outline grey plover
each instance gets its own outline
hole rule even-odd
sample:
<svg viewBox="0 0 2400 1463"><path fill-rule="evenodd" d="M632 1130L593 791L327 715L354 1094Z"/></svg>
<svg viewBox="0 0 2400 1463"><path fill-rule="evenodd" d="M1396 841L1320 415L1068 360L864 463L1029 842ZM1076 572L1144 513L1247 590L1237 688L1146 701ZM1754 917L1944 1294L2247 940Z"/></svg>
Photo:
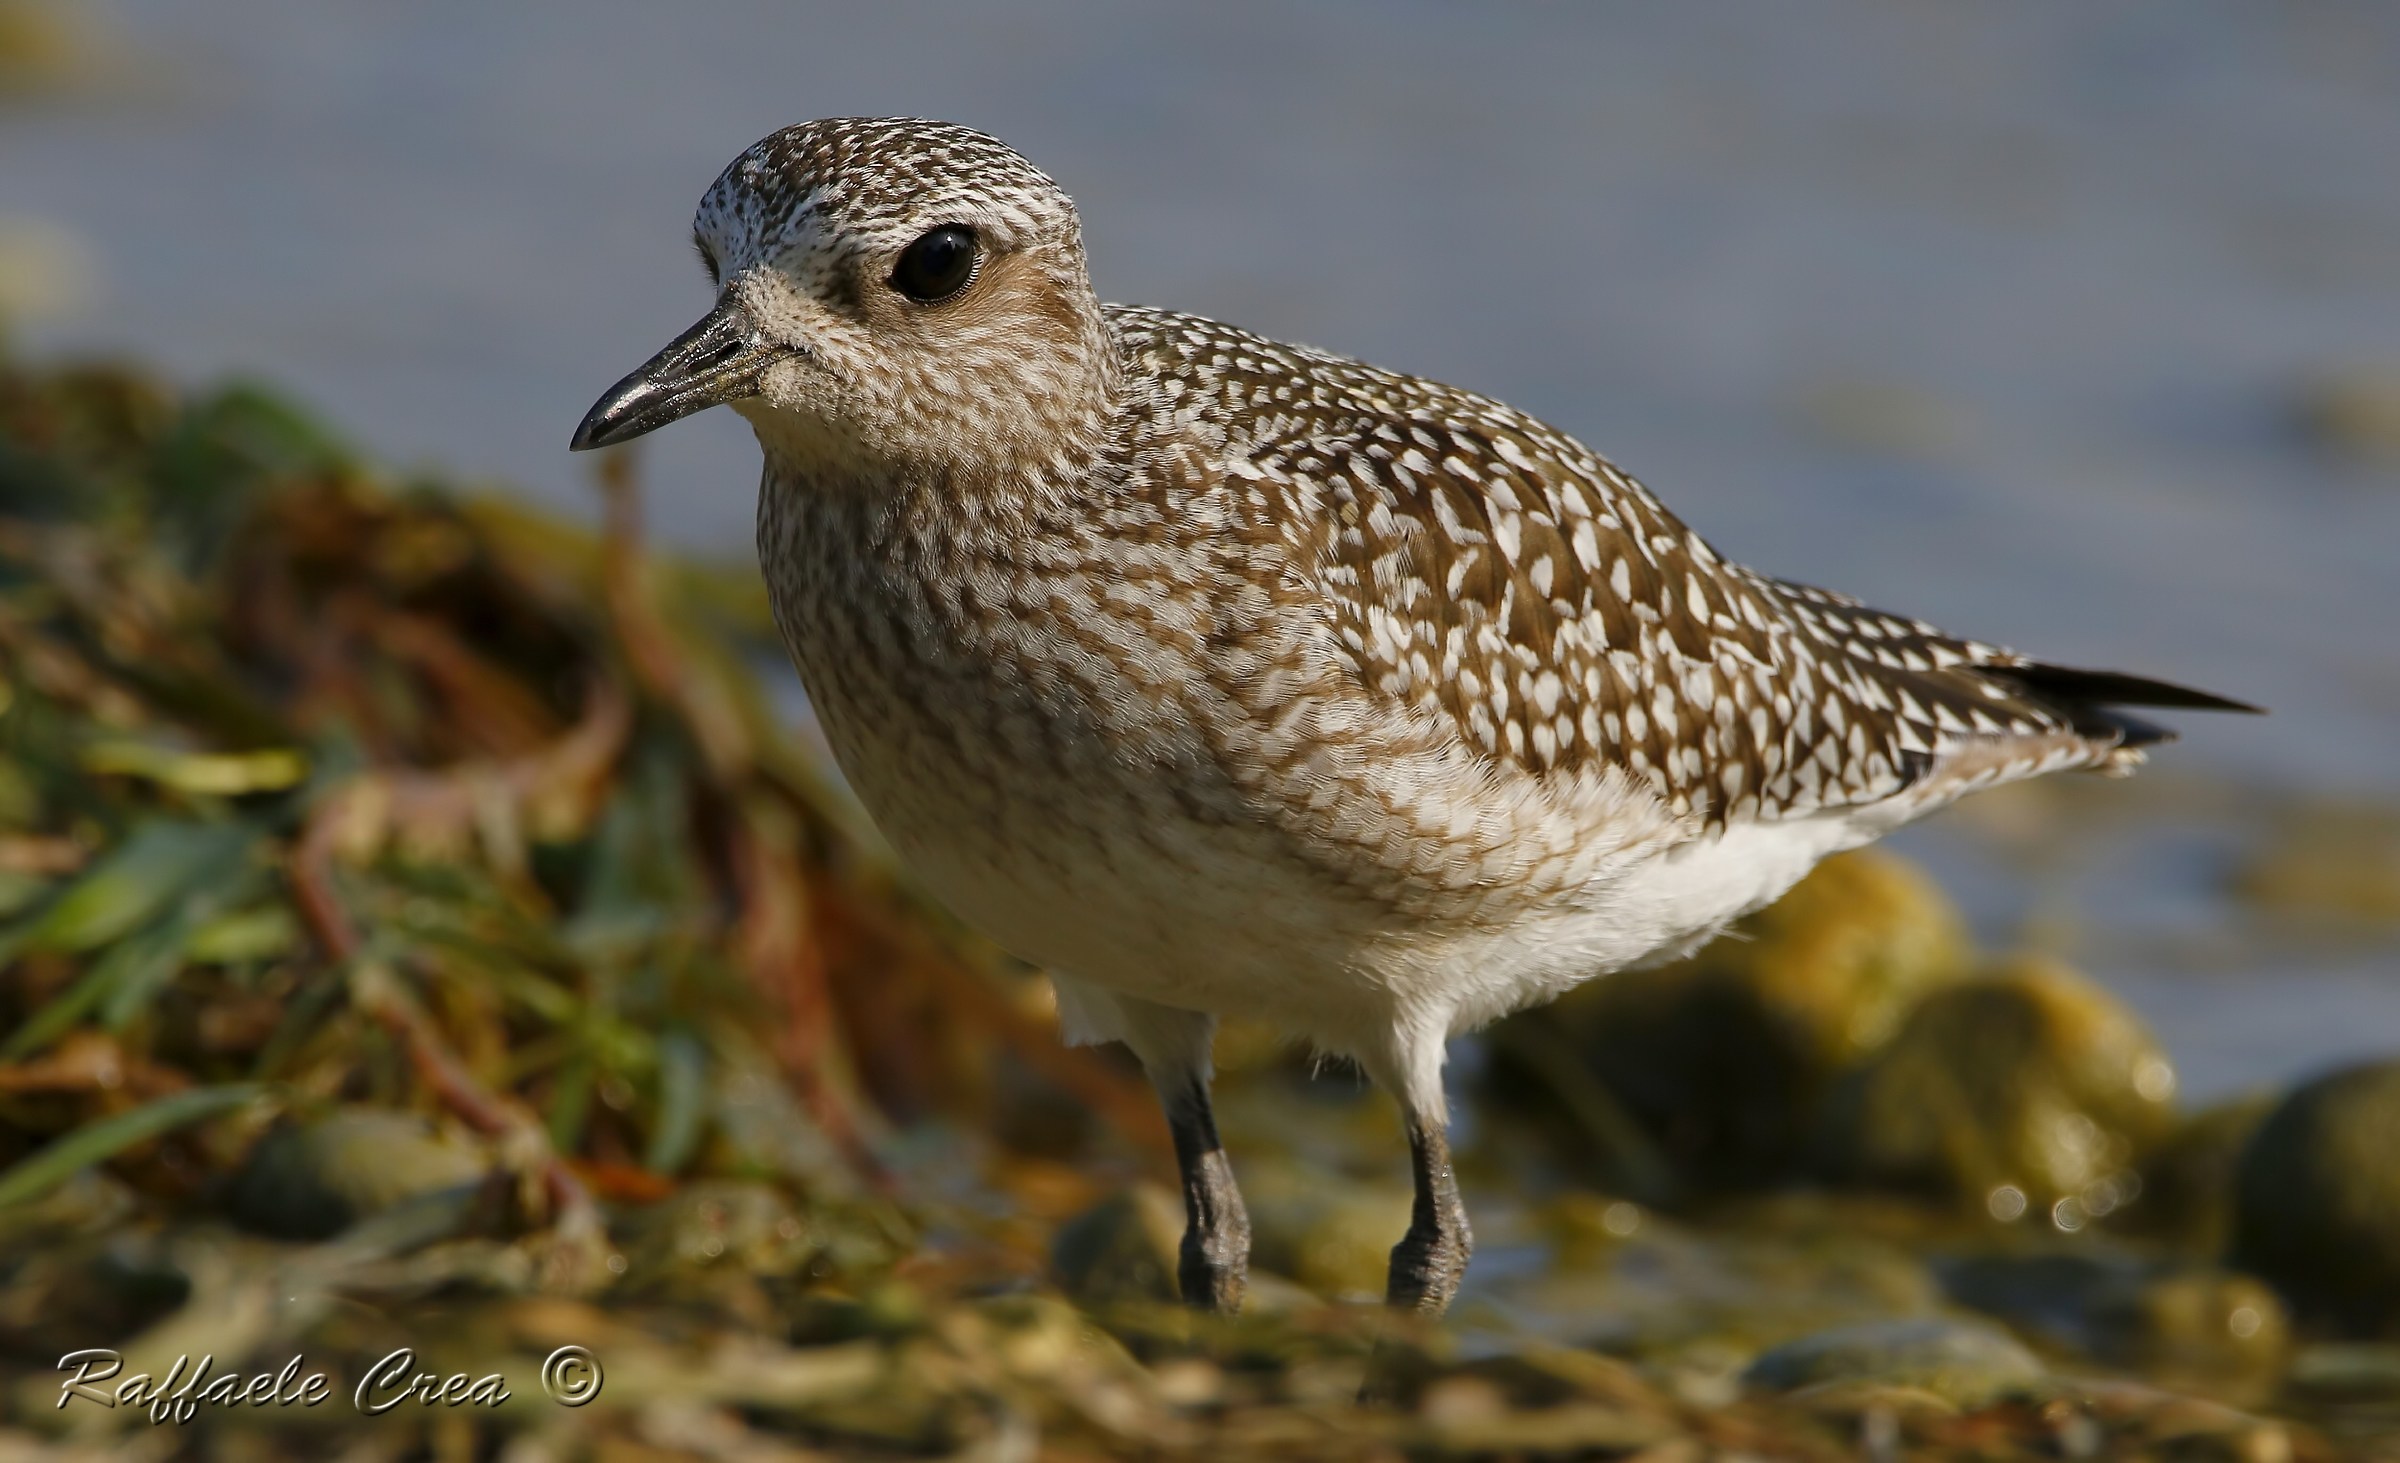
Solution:
<svg viewBox="0 0 2400 1463"><path fill-rule="evenodd" d="M1353 1059L1402 1106L1418 1200L1391 1262L1390 1302L1437 1314L1455 1292L1471 1243L1446 1143L1446 1039L1608 972L1686 951L1791 886L1810 866L1974 790L2064 768L2124 771L2167 732L2115 706L2246 709L2220 697L2132 676L2059 667L1726 562L1633 479L1569 436L1487 397L1179 313L1101 304L1089 285L1075 206L1047 176L990 136L922 119L834 119L785 128L744 151L705 193L694 226L716 307L598 402L573 435L576 449L613 445L720 402L747 418L764 452L757 541L777 620L845 775L916 877L965 919L1052 974L1068 1039L1125 1041L1155 1081L1171 1125L1189 1213L1179 1279L1191 1303L1231 1309L1244 1293L1248 1223L1210 1112L1211 1040L1219 1014L1259 1018Z"/></svg>

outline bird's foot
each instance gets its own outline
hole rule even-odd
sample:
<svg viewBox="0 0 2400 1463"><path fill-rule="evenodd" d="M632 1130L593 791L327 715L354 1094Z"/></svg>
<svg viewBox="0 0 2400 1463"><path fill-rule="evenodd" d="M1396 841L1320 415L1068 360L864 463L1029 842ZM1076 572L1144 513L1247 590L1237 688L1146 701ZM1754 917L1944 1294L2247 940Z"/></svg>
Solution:
<svg viewBox="0 0 2400 1463"><path fill-rule="evenodd" d="M1178 1278L1183 1300L1193 1308L1227 1315L1238 1311L1245 1292L1251 1234L1245 1206L1202 1096L1171 1112L1186 1202L1187 1226L1180 1248Z"/></svg>
<svg viewBox="0 0 2400 1463"><path fill-rule="evenodd" d="M1392 1252L1386 1303L1394 1308L1436 1319L1446 1311L1460 1286L1472 1252L1472 1240L1462 1210L1451 1213L1449 1224L1414 1224Z"/></svg>
<svg viewBox="0 0 2400 1463"><path fill-rule="evenodd" d="M1194 1309L1228 1315L1238 1312L1246 1291L1249 1236L1246 1220L1234 1231L1205 1232L1196 1227L1187 1229L1181 1245L1179 1271L1180 1290L1185 1303Z"/></svg>

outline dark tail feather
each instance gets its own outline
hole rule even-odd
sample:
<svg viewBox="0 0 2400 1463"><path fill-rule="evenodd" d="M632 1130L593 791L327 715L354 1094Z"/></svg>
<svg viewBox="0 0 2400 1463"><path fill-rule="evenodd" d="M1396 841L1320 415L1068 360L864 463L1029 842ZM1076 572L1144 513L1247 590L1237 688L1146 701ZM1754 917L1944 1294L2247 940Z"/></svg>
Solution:
<svg viewBox="0 0 2400 1463"><path fill-rule="evenodd" d="M2116 737L2124 746L2137 747L2174 739L2175 732L2148 720L2115 710L2117 705L2264 714L2264 708L2184 686L2112 671L2093 671L2036 662L2019 665L1977 667L1979 673L2018 687L2027 695L2064 713L2079 732Z"/></svg>

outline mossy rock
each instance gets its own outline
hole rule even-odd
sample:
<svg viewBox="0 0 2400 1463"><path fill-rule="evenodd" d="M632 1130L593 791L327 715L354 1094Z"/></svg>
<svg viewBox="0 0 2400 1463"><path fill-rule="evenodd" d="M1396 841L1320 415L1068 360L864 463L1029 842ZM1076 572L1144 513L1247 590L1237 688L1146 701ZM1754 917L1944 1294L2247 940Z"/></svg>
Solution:
<svg viewBox="0 0 2400 1463"><path fill-rule="evenodd" d="M1392 1250L1409 1228L1413 1196L1396 1189L1363 1186L1332 1196L1292 1238L1287 1263L1277 1268L1311 1291L1330 1298L1379 1299L1386 1291ZM1270 1243L1269 1253L1280 1253L1282 1245Z"/></svg>
<svg viewBox="0 0 2400 1463"><path fill-rule="evenodd" d="M1292 1161L1270 1160L1251 1164L1244 1173L1244 1190L1253 1231L1254 1268L1289 1278L1322 1298L1380 1299L1385 1292L1391 1251L1410 1227L1414 1195L1407 1185L1353 1178Z"/></svg>
<svg viewBox="0 0 2400 1463"><path fill-rule="evenodd" d="M2142 1188L2139 1202L2124 1213L2124 1228L2167 1242L2193 1255L2223 1256L2230 1241L2235 1173L2246 1144L2280 1100L2273 1094L2253 1094L2222 1102L2181 1118L2169 1134L2140 1159Z"/></svg>
<svg viewBox="0 0 2400 1463"><path fill-rule="evenodd" d="M1937 1267L1951 1300L2004 1320L2018 1331L2048 1345L2078 1351L2109 1364L2162 1374L2218 1381L2273 1371L2286 1356L2291 1338L2287 1312L2272 1290L2255 1278L2238 1272L2114 1251L1982 1254L1951 1259Z"/></svg>
<svg viewBox="0 0 2400 1463"><path fill-rule="evenodd" d="M1847 1077L1829 1109L1818 1152L1826 1172L1835 1178L1950 1196L2004 1219L2047 1216L2063 1230L2108 1213L2135 1192L2131 1163L2172 1125L2173 1070L2145 1026L2115 997L2055 962L2028 959L1934 994L1917 1007L1894 1040Z"/></svg>
<svg viewBox="0 0 2400 1463"><path fill-rule="evenodd" d="M2092 1309L2094 1349L2104 1359L2149 1370L2208 1375L2269 1371L2279 1366L2288 1354L2291 1336L2287 1311L2273 1290L2253 1276L2202 1267L2170 1267L2135 1284L2096 1296Z"/></svg>
<svg viewBox="0 0 2400 1463"><path fill-rule="evenodd" d="M263 1234L292 1239L325 1239L366 1218L429 1194L480 1187L493 1167L488 1156L475 1145L443 1131L416 1114L358 1106L276 1125L257 1142L226 1190L226 1208L236 1221Z"/></svg>
<svg viewBox="0 0 2400 1463"><path fill-rule="evenodd" d="M2400 1059L2352 1067L2314 1080L2297 1089L2259 1126L2244 1149L2235 1174L2232 1261L2274 1282L2302 1315L2358 1333L2400 1337Z"/></svg>
<svg viewBox="0 0 2400 1463"><path fill-rule="evenodd" d="M1079 1303L1093 1307L1142 1302L1170 1303L1179 1299L1178 1264L1185 1218L1180 1200L1159 1185L1140 1184L1117 1193L1062 1225L1054 1240L1051 1271L1062 1289Z"/></svg>
<svg viewBox="0 0 2400 1463"><path fill-rule="evenodd" d="M1917 1390L1960 1407L1974 1407L2033 1388L2044 1378L2044 1369L2034 1355L2005 1331L1985 1323L1930 1317L1871 1321L1815 1333L1777 1346L1759 1356L1743 1374L1744 1385L1757 1391L1788 1392L1861 1384Z"/></svg>
<svg viewBox="0 0 2400 1463"><path fill-rule="evenodd" d="M1725 981L1755 993L1762 1011L1780 1026L1798 1060L1820 1073L1842 1068L1891 1039L1918 998L1963 974L1969 950L1963 920L1949 898L1921 870L1897 856L1869 849L1829 858L1783 898L1739 924L1734 938L1717 940L1690 960L1696 976Z"/></svg>
<svg viewBox="0 0 2400 1463"><path fill-rule="evenodd" d="M1552 1008L1504 1022L1492 1035L1494 1089L1532 1112L1603 1110L1563 1136L1588 1151L1628 1146L1609 1126L1620 1114L1684 1181L1705 1188L1746 1188L1790 1177L1815 1112L1838 1073L1888 1042L1919 999L1963 977L1969 948L1962 919L1949 899L1915 865L1868 849L1828 859L1789 893L1689 958L1655 969L1627 971L1594 981ZM1645 1176L1602 1162L1594 1176L1622 1191L1659 1199Z"/></svg>

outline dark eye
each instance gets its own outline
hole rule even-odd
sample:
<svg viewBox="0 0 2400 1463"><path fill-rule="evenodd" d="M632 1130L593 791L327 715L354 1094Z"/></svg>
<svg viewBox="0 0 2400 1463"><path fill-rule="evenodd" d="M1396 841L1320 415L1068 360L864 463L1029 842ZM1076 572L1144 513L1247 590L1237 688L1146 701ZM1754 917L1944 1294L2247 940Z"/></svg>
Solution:
<svg viewBox="0 0 2400 1463"><path fill-rule="evenodd" d="M934 302L959 292L974 274L977 258L977 244L973 232L965 227L948 225L933 229L912 242L900 255L889 282L903 294L919 302Z"/></svg>

